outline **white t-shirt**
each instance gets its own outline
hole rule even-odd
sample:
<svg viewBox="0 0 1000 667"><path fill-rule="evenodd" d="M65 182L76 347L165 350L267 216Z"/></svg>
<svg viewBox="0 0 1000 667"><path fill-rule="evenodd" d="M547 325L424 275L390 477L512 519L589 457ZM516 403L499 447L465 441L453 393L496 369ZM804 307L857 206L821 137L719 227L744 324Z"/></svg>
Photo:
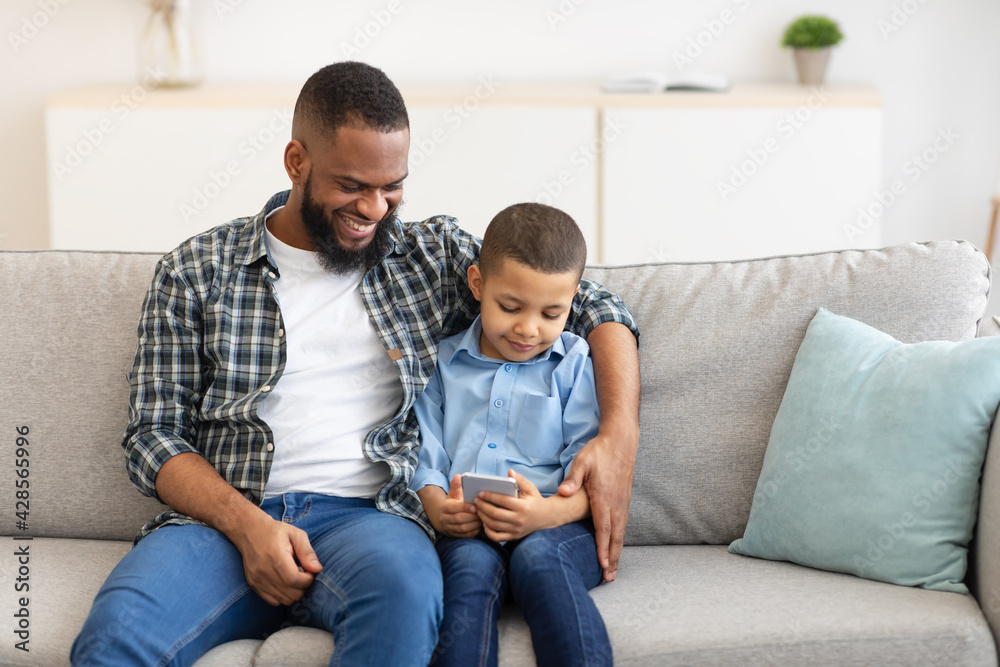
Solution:
<svg viewBox="0 0 1000 667"><path fill-rule="evenodd" d="M344 497L374 497L390 475L386 463L374 463L365 458L362 448L365 436L373 428L388 421L398 409L403 395L401 381L369 318L360 293L361 272L342 277L329 273L320 265L316 253L288 246L266 231L269 255L281 274L274 284L283 322L287 353L285 371L270 394L261 402L258 414L273 431L275 447L273 461L265 489L265 499L288 492L302 492Z"/></svg>

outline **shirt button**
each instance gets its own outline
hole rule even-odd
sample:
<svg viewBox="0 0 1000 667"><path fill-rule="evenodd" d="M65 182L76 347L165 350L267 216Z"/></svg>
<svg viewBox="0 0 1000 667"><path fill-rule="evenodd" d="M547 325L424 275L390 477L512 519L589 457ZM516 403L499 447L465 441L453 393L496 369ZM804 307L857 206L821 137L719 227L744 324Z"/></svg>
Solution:
<svg viewBox="0 0 1000 667"><path fill-rule="evenodd" d="M284 332L283 328L282 328L278 330L278 336L283 338Z"/></svg>
<svg viewBox="0 0 1000 667"><path fill-rule="evenodd" d="M495 399L494 405L499 408L500 407L503 405L503 401L499 399L497 399L496 401Z"/></svg>
<svg viewBox="0 0 1000 667"><path fill-rule="evenodd" d="M267 451L270 452L274 450L274 446L273 443L268 442L266 446Z"/></svg>
<svg viewBox="0 0 1000 667"><path fill-rule="evenodd" d="M274 279L276 278L276 274L272 271L269 271L267 275L268 275L269 278Z"/></svg>
<svg viewBox="0 0 1000 667"><path fill-rule="evenodd" d="M261 391L265 393L270 391L271 389L270 385L264 385L261 389Z"/></svg>
<svg viewBox="0 0 1000 667"><path fill-rule="evenodd" d="M511 372L512 368L512 365L508 364L506 364L504 368L506 372Z"/></svg>
<svg viewBox="0 0 1000 667"><path fill-rule="evenodd" d="M494 443L490 443L486 446L491 449L496 449L497 445Z"/></svg>

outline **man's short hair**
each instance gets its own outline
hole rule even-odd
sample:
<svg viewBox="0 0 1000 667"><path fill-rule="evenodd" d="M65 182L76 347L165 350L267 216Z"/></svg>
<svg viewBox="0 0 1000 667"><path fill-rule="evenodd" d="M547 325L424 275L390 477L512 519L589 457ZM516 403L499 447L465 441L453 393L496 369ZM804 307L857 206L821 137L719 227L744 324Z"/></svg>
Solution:
<svg viewBox="0 0 1000 667"><path fill-rule="evenodd" d="M408 114L401 94L391 80L379 69L364 63L353 61L346 61L328 65L310 76L301 89L294 108L293 125L293 137L302 140L303 135L311 130L331 137L341 127L347 125L358 126L385 132L393 132L409 128Z"/></svg>
<svg viewBox="0 0 1000 667"><path fill-rule="evenodd" d="M504 259L513 259L543 273L564 273L574 271L581 277L586 263L586 242L581 231L569 215L559 209L539 203L520 203L505 208L492 219L484 235L479 261L480 271L484 276L499 271Z"/></svg>

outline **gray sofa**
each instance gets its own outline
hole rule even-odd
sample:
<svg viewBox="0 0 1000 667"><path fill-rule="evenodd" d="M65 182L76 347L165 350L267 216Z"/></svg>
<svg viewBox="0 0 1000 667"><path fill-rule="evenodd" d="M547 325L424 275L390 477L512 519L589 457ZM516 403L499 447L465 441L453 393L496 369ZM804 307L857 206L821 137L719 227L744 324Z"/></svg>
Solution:
<svg viewBox="0 0 1000 667"><path fill-rule="evenodd" d="M628 532L618 580L592 591L605 618L619 665L996 665L1000 618L1000 465L995 429L985 469L968 595L903 587L804 567L729 554L726 545L743 534L769 434L800 341L818 306L858 319L907 342L935 339L961 340L997 332L994 321L982 319L990 289L990 269L984 255L967 242L942 241L869 251L849 251L738 262L594 267L587 274L622 294L641 324L642 428ZM162 508L130 487L119 442L126 422L127 373L135 348L138 311L157 257L150 253L0 252L0 438L3 547L0 551L0 662L4 665L66 665L69 647L107 573L126 552L137 528ZM287 628L261 641L240 641L216 648L197 665L325 665L333 644L329 634L305 628ZM528 630L514 608L502 620L500 659L504 666L533 663ZM15 506L16 458L28 458L29 510L19 517ZM27 453L17 453L18 429L27 432ZM119 626L132 622L124 611ZM123 630L111 625L109 637Z"/></svg>

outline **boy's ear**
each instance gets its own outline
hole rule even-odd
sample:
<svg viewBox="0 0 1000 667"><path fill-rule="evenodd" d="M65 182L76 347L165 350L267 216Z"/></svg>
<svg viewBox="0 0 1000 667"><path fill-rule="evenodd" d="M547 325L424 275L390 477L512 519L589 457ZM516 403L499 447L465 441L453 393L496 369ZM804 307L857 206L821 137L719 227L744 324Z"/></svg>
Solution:
<svg viewBox="0 0 1000 667"><path fill-rule="evenodd" d="M482 295L482 276L478 265L472 265L467 269L467 274L469 285L474 297L477 301L481 301Z"/></svg>

